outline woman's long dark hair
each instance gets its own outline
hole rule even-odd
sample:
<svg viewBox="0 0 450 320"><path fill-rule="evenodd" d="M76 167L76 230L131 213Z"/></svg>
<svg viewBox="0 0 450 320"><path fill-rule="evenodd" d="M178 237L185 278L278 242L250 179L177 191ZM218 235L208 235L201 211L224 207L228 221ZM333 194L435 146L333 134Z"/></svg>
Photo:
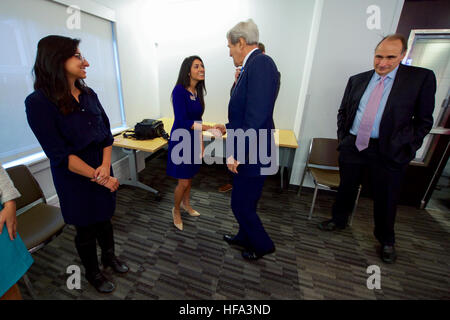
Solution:
<svg viewBox="0 0 450 320"><path fill-rule="evenodd" d="M190 74L193 63L196 59L200 60L203 63L202 59L196 55L185 58L181 66L176 84L177 85L182 85L186 90L190 85ZM199 99L203 109L201 114L203 115L205 108L204 97L206 94L205 80L200 80L196 86L197 96Z"/></svg>
<svg viewBox="0 0 450 320"><path fill-rule="evenodd" d="M34 87L35 90L40 89L51 101L57 105L60 111L64 114L68 114L79 108L73 98L66 74L65 66L65 62L76 53L80 40L56 35L51 35L41 39L38 44L36 60L33 70L35 78ZM88 88L82 79L77 79L74 85L83 92L89 92Z"/></svg>

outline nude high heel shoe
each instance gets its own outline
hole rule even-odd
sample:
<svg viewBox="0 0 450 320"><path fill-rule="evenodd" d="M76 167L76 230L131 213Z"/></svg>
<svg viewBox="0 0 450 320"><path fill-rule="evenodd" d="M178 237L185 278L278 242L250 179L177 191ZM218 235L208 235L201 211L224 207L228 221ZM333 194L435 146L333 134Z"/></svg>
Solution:
<svg viewBox="0 0 450 320"><path fill-rule="evenodd" d="M181 203L180 206L181 208L187 212L188 212L189 215L194 217L196 216L200 216L200 213L197 211L193 209L191 210L193 211L189 211L185 208L183 203Z"/></svg>
<svg viewBox="0 0 450 320"><path fill-rule="evenodd" d="M182 222L178 224L175 223L175 214L174 209L176 208L172 208L172 214L175 227L181 231L183 230L183 224Z"/></svg>

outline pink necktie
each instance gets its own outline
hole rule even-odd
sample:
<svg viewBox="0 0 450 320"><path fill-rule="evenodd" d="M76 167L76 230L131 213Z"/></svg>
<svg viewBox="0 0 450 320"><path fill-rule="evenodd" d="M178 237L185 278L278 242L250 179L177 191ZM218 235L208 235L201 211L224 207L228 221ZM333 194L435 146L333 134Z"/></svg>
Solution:
<svg viewBox="0 0 450 320"><path fill-rule="evenodd" d="M387 76L383 76L377 85L376 85L371 94L363 115L359 128L355 144L358 150L361 151L367 148L369 143L370 138L377 112L380 104L384 89L384 81Z"/></svg>

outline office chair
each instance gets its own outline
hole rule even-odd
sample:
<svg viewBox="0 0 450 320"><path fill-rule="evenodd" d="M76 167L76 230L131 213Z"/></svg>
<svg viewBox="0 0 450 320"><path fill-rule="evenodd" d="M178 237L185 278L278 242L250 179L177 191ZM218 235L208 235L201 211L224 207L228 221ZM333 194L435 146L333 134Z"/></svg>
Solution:
<svg viewBox="0 0 450 320"><path fill-rule="evenodd" d="M308 218L309 221L312 217L317 196L318 188L321 187L329 190L336 191L340 184L339 165L338 160L339 154L337 150L338 144L337 139L321 138L312 138L311 141L308 156L298 192L297 196L300 196L303 182L307 172L309 172L313 180L315 187L313 198ZM351 226L354 214L355 213L361 190L361 186L360 184L358 191L353 210L348 224Z"/></svg>
<svg viewBox="0 0 450 320"><path fill-rule="evenodd" d="M26 247L31 254L41 249L56 237L63 231L65 224L61 213L60 208L47 204L45 197L39 185L27 167L23 165L19 165L6 170L16 188L21 193L21 197L16 199L16 210L18 224L17 231L20 235ZM23 277L25 284L32 298L37 299L28 276L25 274Z"/></svg>

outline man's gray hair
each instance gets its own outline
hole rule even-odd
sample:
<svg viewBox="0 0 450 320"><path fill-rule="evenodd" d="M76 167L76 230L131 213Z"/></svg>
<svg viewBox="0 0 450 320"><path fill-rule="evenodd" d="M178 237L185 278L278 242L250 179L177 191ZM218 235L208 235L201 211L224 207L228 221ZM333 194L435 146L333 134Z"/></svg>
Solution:
<svg viewBox="0 0 450 320"><path fill-rule="evenodd" d="M258 44L259 40L259 32L257 26L251 18L246 21L240 22L232 28L232 29L228 31L227 35L227 39L234 45L239 42L240 37L244 39L248 45Z"/></svg>

